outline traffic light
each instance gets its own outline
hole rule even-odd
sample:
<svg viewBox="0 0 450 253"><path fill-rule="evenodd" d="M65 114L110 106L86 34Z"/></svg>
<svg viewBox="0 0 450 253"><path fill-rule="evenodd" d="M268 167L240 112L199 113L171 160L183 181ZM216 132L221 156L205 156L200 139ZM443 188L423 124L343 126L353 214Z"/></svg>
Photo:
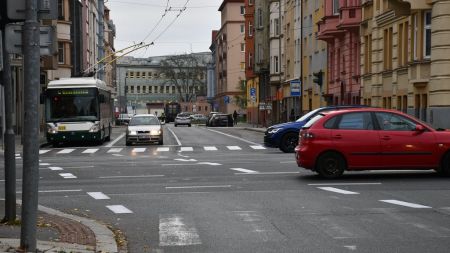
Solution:
<svg viewBox="0 0 450 253"><path fill-rule="evenodd" d="M321 69L319 72L314 72L313 75L314 75L313 82L315 83L321 87L323 83L323 73Z"/></svg>

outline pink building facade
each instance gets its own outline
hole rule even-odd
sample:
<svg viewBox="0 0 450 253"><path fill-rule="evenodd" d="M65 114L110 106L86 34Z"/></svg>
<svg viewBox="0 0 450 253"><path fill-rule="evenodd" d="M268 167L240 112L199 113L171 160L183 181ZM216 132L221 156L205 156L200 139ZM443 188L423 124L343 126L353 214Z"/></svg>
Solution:
<svg viewBox="0 0 450 253"><path fill-rule="evenodd" d="M328 68L327 78L328 88L324 95L329 105L337 105L360 104L360 35L359 30L362 19L361 8L361 0L325 0L324 3L325 14L321 21L318 22L318 34L316 38L327 42L328 50Z"/></svg>

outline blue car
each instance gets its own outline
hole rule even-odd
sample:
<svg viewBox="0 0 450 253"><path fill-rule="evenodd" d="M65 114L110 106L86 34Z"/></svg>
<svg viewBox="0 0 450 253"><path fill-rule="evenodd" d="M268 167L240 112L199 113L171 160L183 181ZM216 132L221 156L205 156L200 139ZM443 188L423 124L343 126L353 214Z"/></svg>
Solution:
<svg viewBox="0 0 450 253"><path fill-rule="evenodd" d="M312 118L321 112L326 111L344 109L352 108L356 108L367 107L362 105L345 105L341 106L332 106L322 107L314 110L304 115L300 118L294 122L290 122L274 125L269 127L266 131L264 137L264 142L265 146L270 147L277 147L281 150L286 153L290 153L294 152L294 150L298 143L298 137L300 129Z"/></svg>

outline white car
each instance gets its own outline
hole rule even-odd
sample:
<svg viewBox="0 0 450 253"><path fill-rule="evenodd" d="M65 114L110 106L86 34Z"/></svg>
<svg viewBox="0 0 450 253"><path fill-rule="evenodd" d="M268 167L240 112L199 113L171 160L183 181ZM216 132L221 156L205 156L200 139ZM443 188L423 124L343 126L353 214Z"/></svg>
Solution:
<svg viewBox="0 0 450 253"><path fill-rule="evenodd" d="M151 114L138 114L133 116L130 121L127 127L126 134L126 145L128 146L134 143L150 143L155 142L159 144L159 145L163 145L163 129L161 124L159 120L155 115Z"/></svg>
<svg viewBox="0 0 450 253"><path fill-rule="evenodd" d="M177 127L179 125L189 125L187 126L191 127L191 121L190 114L186 113L179 113L176 117L174 121L174 126Z"/></svg>

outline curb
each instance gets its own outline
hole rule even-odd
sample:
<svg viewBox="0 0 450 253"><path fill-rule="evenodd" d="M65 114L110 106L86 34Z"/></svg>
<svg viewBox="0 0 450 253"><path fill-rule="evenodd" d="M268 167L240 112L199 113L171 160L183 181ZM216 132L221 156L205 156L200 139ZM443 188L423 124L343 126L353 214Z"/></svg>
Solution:
<svg viewBox="0 0 450 253"><path fill-rule="evenodd" d="M38 205L38 210L48 214L58 216L76 221L81 223L89 228L95 234L96 242L96 252L101 252L116 253L118 252L118 248L115 240L112 231L107 228L107 226L100 223L94 220L69 214L64 213L60 211L40 205ZM17 204L22 204L22 200L17 200Z"/></svg>
<svg viewBox="0 0 450 253"><path fill-rule="evenodd" d="M244 130L254 131L263 133L267 130L266 129L262 128L257 128L243 127Z"/></svg>

